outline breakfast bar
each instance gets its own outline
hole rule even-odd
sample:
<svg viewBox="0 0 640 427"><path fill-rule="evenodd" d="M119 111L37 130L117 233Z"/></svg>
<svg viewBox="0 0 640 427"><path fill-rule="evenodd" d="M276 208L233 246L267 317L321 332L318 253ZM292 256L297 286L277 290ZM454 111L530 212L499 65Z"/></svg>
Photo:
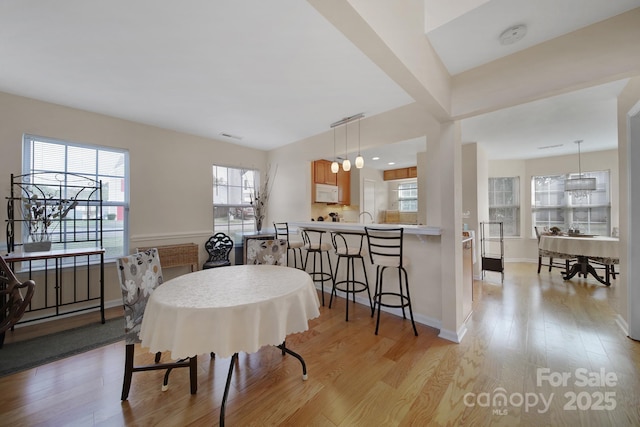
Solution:
<svg viewBox="0 0 640 427"><path fill-rule="evenodd" d="M433 226L403 225L404 231L404 256L408 258L409 264L407 268L408 278L414 315L416 322L440 329L442 322L442 306L441 253L440 241L442 232L441 228ZM364 232L365 224L355 223L320 221L311 221L307 222L290 222L289 225L292 232L299 228L311 228L329 232L334 231ZM375 278L375 269L367 258L365 264L368 277ZM366 295L358 295L355 301L369 306L369 301ZM402 310L391 308L384 308L384 310L402 317ZM367 224L373 227L398 227L398 224ZM332 265L335 266L335 254L331 251ZM356 269L362 268L356 265ZM373 284L369 287L373 290Z"/></svg>

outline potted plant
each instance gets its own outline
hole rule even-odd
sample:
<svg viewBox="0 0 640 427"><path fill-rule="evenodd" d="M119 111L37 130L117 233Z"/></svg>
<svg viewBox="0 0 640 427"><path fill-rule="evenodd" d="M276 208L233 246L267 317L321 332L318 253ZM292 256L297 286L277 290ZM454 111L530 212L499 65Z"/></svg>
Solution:
<svg viewBox="0 0 640 427"><path fill-rule="evenodd" d="M23 243L23 250L26 252L47 251L51 249L51 234L60 223L67 215L72 210L77 206L78 202L73 199L58 199L51 196L39 196L36 194L27 194L22 200L22 210L24 223L27 228L28 236L28 241Z"/></svg>

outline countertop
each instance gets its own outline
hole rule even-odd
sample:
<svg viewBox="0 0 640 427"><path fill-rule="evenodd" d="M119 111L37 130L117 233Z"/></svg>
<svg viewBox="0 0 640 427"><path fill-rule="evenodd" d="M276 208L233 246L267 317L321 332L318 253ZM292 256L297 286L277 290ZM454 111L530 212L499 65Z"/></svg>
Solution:
<svg viewBox="0 0 640 427"><path fill-rule="evenodd" d="M364 227L366 226L382 228L396 228L400 227L404 228L404 233L414 235L442 235L442 230L440 227L415 225L393 224L368 224L344 222L320 221L309 221L307 222L289 222L289 226L312 228L330 231L333 230L337 231L341 230L348 231L360 231L364 232Z"/></svg>

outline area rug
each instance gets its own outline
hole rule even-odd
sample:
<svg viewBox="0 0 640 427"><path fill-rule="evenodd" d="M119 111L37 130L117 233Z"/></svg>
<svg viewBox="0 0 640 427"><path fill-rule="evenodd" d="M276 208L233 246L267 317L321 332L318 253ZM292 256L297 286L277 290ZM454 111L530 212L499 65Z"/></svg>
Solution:
<svg viewBox="0 0 640 427"><path fill-rule="evenodd" d="M96 323L28 340L12 343L6 343L0 350L0 377L8 375L91 350L124 339L124 322L122 318L108 319L105 324Z"/></svg>

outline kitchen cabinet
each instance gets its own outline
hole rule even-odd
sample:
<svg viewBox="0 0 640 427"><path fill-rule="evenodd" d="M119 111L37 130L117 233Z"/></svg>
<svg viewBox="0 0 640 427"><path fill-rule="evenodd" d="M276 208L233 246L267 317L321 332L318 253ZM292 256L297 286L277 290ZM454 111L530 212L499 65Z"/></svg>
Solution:
<svg viewBox="0 0 640 427"><path fill-rule="evenodd" d="M387 170L384 171L384 180L392 180L412 178L417 178L417 167L413 166L415 167L410 167Z"/></svg>
<svg viewBox="0 0 640 427"><path fill-rule="evenodd" d="M337 174L331 172L331 162L327 160L317 160L312 163L313 182L319 184L337 185Z"/></svg>
<svg viewBox="0 0 640 427"><path fill-rule="evenodd" d="M339 171L336 175L337 176L338 194L338 203L342 205L350 205L350 189L351 191L350 177L351 171L345 172L341 167Z"/></svg>
<svg viewBox="0 0 640 427"><path fill-rule="evenodd" d="M338 185L338 203L344 205L350 205L351 199L351 171L345 172L341 166L337 174L331 171L331 161L325 160L317 160L312 163L313 184L319 184Z"/></svg>

